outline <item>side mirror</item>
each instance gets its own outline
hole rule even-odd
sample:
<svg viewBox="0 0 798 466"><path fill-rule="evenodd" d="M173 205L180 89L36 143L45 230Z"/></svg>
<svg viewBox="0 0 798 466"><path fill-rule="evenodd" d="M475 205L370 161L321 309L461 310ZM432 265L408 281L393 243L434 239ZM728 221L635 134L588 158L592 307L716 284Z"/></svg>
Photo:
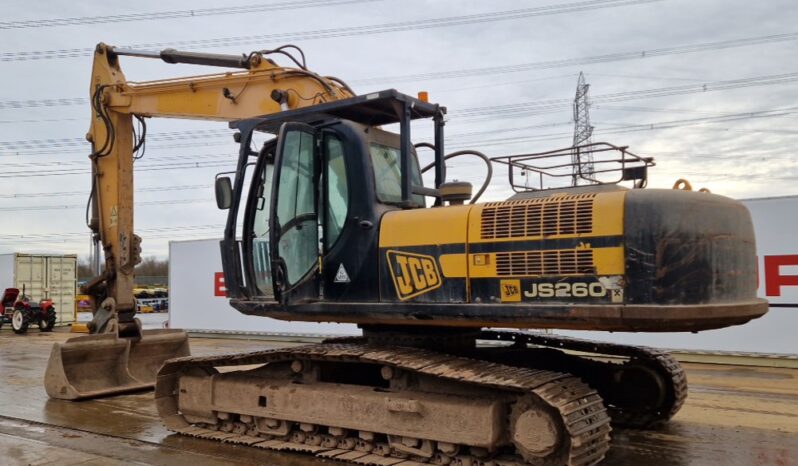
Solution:
<svg viewBox="0 0 798 466"><path fill-rule="evenodd" d="M226 177L217 177L215 181L215 195L217 207L222 210L226 210L230 208L232 203L233 192L231 178L224 176Z"/></svg>

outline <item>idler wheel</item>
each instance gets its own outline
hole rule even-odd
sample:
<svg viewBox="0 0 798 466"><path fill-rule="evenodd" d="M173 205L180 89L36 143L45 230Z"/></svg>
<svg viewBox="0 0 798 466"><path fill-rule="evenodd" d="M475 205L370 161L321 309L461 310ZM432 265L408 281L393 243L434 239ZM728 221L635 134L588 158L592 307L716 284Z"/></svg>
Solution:
<svg viewBox="0 0 798 466"><path fill-rule="evenodd" d="M624 410L645 411L655 410L660 407L667 401L667 387L663 376L653 368L634 363L622 368L616 375L616 382L619 387L619 398L622 402L622 406Z"/></svg>
<svg viewBox="0 0 798 466"><path fill-rule="evenodd" d="M548 407L529 396L521 399L512 408L510 418L510 437L519 454L532 464L547 464L548 460L555 456L564 442L566 435L561 419Z"/></svg>

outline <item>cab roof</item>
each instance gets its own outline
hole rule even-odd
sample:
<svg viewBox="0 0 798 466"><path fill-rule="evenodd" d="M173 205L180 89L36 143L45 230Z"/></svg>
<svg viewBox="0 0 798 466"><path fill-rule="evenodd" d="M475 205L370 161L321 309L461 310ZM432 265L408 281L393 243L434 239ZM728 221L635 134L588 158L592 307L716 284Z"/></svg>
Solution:
<svg viewBox="0 0 798 466"><path fill-rule="evenodd" d="M393 88L346 99L254 118L235 121L230 123L230 128L241 129L248 127L275 134L279 131L280 126L285 122L300 122L308 124L312 124L335 119L344 119L370 126L377 126L391 124L400 122L403 110L405 106L409 107L411 119L431 118L437 115L446 113L446 108L437 104L428 103L399 92Z"/></svg>

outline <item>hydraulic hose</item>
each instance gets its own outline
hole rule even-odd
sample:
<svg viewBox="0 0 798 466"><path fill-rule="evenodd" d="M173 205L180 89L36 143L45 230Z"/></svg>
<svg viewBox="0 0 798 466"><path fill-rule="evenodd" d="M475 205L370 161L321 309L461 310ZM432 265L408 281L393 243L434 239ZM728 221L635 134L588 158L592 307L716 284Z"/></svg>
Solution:
<svg viewBox="0 0 798 466"><path fill-rule="evenodd" d="M469 203L470 204L475 204L483 194L489 185L492 178L493 172L492 161L491 163L490 158L481 152L474 150L461 150L444 155L444 161L463 155L472 155L480 158L487 164L487 170L486 177L481 187L473 197ZM415 147L426 147L434 150L435 146L429 143L424 142L415 144ZM434 162L427 165L420 170L422 174L435 166Z"/></svg>

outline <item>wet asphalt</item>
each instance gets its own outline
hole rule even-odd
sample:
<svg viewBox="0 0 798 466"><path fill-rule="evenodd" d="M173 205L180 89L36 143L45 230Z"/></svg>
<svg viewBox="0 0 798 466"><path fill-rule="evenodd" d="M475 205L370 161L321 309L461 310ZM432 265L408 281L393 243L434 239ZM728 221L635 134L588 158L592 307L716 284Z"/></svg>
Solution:
<svg viewBox="0 0 798 466"><path fill-rule="evenodd" d="M298 466L342 463L320 460L297 454L276 453L248 447L223 444L171 434L160 424L150 392L79 402L48 400L41 381L52 344L66 339L71 335L63 331L45 335L34 328L25 336L15 335L6 326L0 332L0 465L115 465L120 464L177 465L207 465L252 464ZM691 389L686 405L668 426L655 431L614 430L612 446L604 465L798 465L798 369L702 364L685 364ZM249 351L286 344L257 340L205 338L191 338L192 353L197 355Z"/></svg>

